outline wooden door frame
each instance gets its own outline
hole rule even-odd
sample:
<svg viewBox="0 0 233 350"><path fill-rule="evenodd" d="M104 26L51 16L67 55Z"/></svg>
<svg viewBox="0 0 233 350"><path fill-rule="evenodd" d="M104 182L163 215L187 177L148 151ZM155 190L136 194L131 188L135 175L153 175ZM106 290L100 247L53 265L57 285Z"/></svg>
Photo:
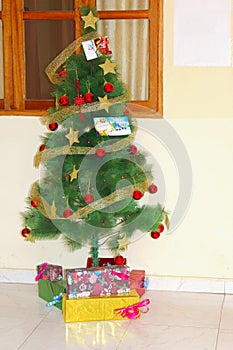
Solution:
<svg viewBox="0 0 233 350"><path fill-rule="evenodd" d="M46 20L50 19L53 20L70 19L75 21L75 34L77 38L80 32L80 21L76 18L80 18L79 5L84 6L95 7L95 0L80 0L75 3L74 11L61 11L37 12L23 11L23 0L15 0L11 2L7 1L3 1L2 15L3 33L4 71L4 91L5 97L3 103L0 103L0 114L11 115L43 115L47 114L47 109L54 103L50 100L26 100L25 57L24 20L35 19ZM148 81L149 87L148 100L144 101L133 101L134 104L138 104L142 106L147 107L151 110L151 117L162 117L163 111L163 0L157 0L156 5L146 10L116 11L98 11L98 15L100 19L148 19L149 23L149 66ZM157 68L156 72L154 71L155 61Z"/></svg>

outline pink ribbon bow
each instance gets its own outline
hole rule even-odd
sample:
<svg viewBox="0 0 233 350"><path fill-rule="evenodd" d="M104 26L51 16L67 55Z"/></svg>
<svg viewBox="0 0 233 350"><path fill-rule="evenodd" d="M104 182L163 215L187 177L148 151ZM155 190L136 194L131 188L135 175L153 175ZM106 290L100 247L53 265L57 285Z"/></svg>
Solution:
<svg viewBox="0 0 233 350"><path fill-rule="evenodd" d="M129 280L130 279L129 275L128 275L124 273L119 273L115 271L112 271L112 275L114 275L118 277L123 280Z"/></svg>
<svg viewBox="0 0 233 350"><path fill-rule="evenodd" d="M41 277L44 271L48 264L48 262L47 264L46 262L42 264L38 273L35 279L35 281L38 281Z"/></svg>
<svg viewBox="0 0 233 350"><path fill-rule="evenodd" d="M150 303L150 299L146 299L140 302L124 308L119 308L114 310L114 312L124 318L133 319L135 319L139 317L140 315L140 308L145 307ZM145 310L141 311L143 313L147 313L149 310L148 306Z"/></svg>

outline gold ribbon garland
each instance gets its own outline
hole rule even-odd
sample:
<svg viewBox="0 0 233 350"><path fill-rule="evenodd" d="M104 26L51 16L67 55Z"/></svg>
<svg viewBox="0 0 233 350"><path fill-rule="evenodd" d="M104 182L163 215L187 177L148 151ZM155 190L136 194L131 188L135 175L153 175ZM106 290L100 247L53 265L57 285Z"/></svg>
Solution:
<svg viewBox="0 0 233 350"><path fill-rule="evenodd" d="M83 112L81 113L91 112L95 112L104 109L103 104L102 104L98 101L99 102L94 102L89 104L85 104L81 106L81 110L80 111L80 107L76 106L75 105L59 109L59 110L52 114L50 114L45 117L43 116L41 119L42 124L45 124L48 128L48 125L52 122L57 122L59 125L63 121L68 117L76 113ZM122 95L119 97L112 98L107 101L109 101L108 106L109 108L114 105L114 106L119 103L124 103L129 102L130 98L130 95L127 91L126 93Z"/></svg>
<svg viewBox="0 0 233 350"><path fill-rule="evenodd" d="M71 146L71 148L68 144L67 146L52 148L54 149L45 149L42 151L38 151L34 158L34 166L37 168L40 164L44 164L48 160L61 155L76 155L95 154L96 150L96 148L91 147L87 147ZM130 145L134 139L137 131L137 127L136 120L132 120L132 125L134 126L134 130L133 131L128 137L116 142L112 145L106 146L105 149L106 152L117 152Z"/></svg>
<svg viewBox="0 0 233 350"><path fill-rule="evenodd" d="M91 32L87 34L86 34L80 38L79 38L75 40L70 44L57 56L56 56L54 60L50 62L50 64L46 67L45 72L47 75L49 79L53 84L57 84L59 80L59 74L57 73L56 72L59 67L64 63L65 63L67 59L71 56L84 41L93 40L99 38L100 36L101 35L96 32Z"/></svg>
<svg viewBox="0 0 233 350"><path fill-rule="evenodd" d="M85 217L89 214L96 210L100 210L105 208L117 201L119 201L133 196L133 193L135 189L145 192L148 188L148 182L146 181L144 182L133 185L131 185L116 191L112 193L104 198L102 198L80 209L74 214L70 217L71 219L77 217L77 218L81 218Z"/></svg>
<svg viewBox="0 0 233 350"><path fill-rule="evenodd" d="M63 64L64 64L69 57L73 54L82 43L89 40L93 40L98 38L101 36L96 32L93 32L86 34L80 38L75 40L70 44L46 67L45 72L50 80L53 84L57 84L59 81L59 75L56 70ZM55 122L60 123L64 120L69 116L80 111L80 107L76 106L69 106L71 107L62 108L54 113L41 118L41 122L48 126L51 122ZM99 101L88 104L82 105L82 109L81 109L83 113L88 112L92 112L97 111L103 109L103 107ZM130 98L128 91L120 97L113 98L109 100L109 108L112 104L128 102Z"/></svg>
<svg viewBox="0 0 233 350"><path fill-rule="evenodd" d="M39 191L38 185L39 184L35 182L32 186L30 191L30 195L29 195L31 199L37 198L38 200L39 198L39 204L37 207L38 210L47 218L54 218L53 212L50 205L49 206L48 202L43 199Z"/></svg>
<svg viewBox="0 0 233 350"><path fill-rule="evenodd" d="M133 193L135 189L145 192L148 188L148 182L144 180L144 182L128 186L114 192L104 198L99 199L92 203L88 205L77 210L73 215L69 217L69 221L70 220L78 218L80 219L85 217L89 214L96 210L100 210L105 208L116 202L133 196ZM31 199L38 198L40 202L39 206L37 208L46 218L53 219L65 219L62 217L54 216L54 212L52 211L51 207L45 199L41 195L38 189L37 183L34 183L31 188L30 197Z"/></svg>
<svg viewBox="0 0 233 350"><path fill-rule="evenodd" d="M148 188L148 183L146 181L138 184L128 186L119 190L115 191L109 195L83 207L76 211L73 215L69 217L70 220L79 218L83 218L94 211L103 209L118 201L128 197L132 197L135 189L145 192ZM49 79L53 84L57 84L59 80L59 75L56 71L77 49L84 41L92 40L101 37L97 32L91 32L74 41L63 50L47 67L45 71ZM96 148L94 147L88 147L68 146L58 147L51 149L46 149L42 151L38 151L34 158L34 166L36 167L55 157L63 155L73 155L77 154L82 155L91 154L95 154ZM30 195L30 199L39 198L39 204L37 208L46 218L53 219L65 219L62 217L58 217L54 212L51 205L42 197L39 190L38 183L34 183L31 188ZM68 107L62 108L54 113L41 118L41 123L48 125L52 122L60 123L68 117L76 113L80 113L80 107L76 106L70 106ZM112 145L104 147L106 152L117 152L130 145L135 137L137 128L135 119L133 120L134 130L128 137L116 142ZM92 102L94 103L82 105L81 111L84 113L97 111L103 109L103 105L99 102ZM109 106L119 103L128 102L130 98L129 94L128 92L118 97L109 100Z"/></svg>

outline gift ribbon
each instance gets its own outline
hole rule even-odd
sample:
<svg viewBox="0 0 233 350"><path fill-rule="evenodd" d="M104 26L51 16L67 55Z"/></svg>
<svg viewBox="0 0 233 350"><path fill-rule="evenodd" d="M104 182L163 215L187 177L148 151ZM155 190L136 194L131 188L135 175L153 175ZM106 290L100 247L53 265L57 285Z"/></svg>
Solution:
<svg viewBox="0 0 233 350"><path fill-rule="evenodd" d="M147 276L144 281L144 288L147 289L149 285L149 279Z"/></svg>
<svg viewBox="0 0 233 350"><path fill-rule="evenodd" d="M53 297L53 301L47 303L46 306L46 307L50 307L58 303L62 300L62 293L57 294L59 295Z"/></svg>
<svg viewBox="0 0 233 350"><path fill-rule="evenodd" d="M118 277L123 280L129 280L130 279L129 275L128 275L124 273L119 273L115 271L112 271L112 275L114 275Z"/></svg>
<svg viewBox="0 0 233 350"><path fill-rule="evenodd" d="M124 318L133 319L135 319L139 317L140 315L140 308L145 307L150 303L150 299L146 299L140 302L124 308L119 308L114 310L114 312ZM147 313L149 310L148 306L145 310L141 311L143 313Z"/></svg>
<svg viewBox="0 0 233 350"><path fill-rule="evenodd" d="M48 264L48 262L47 264L46 262L42 264L38 273L35 279L35 281L38 281L41 277L44 271Z"/></svg>

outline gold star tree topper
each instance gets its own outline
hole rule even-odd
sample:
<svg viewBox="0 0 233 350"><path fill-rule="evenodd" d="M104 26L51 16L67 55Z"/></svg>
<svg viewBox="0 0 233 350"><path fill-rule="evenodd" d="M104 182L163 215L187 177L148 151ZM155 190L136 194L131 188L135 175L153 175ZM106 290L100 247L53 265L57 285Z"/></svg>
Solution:
<svg viewBox="0 0 233 350"><path fill-rule="evenodd" d="M84 28L84 29L88 27L92 27L94 30L96 26L96 22L100 19L99 18L94 16L91 10L87 16L81 16L81 17L85 23Z"/></svg>
<svg viewBox="0 0 233 350"><path fill-rule="evenodd" d="M104 64L100 64L99 66L104 70L104 75L109 74L107 73L111 73L115 74L116 73L115 68L116 68L116 64L113 62L112 62L108 59L107 58Z"/></svg>

